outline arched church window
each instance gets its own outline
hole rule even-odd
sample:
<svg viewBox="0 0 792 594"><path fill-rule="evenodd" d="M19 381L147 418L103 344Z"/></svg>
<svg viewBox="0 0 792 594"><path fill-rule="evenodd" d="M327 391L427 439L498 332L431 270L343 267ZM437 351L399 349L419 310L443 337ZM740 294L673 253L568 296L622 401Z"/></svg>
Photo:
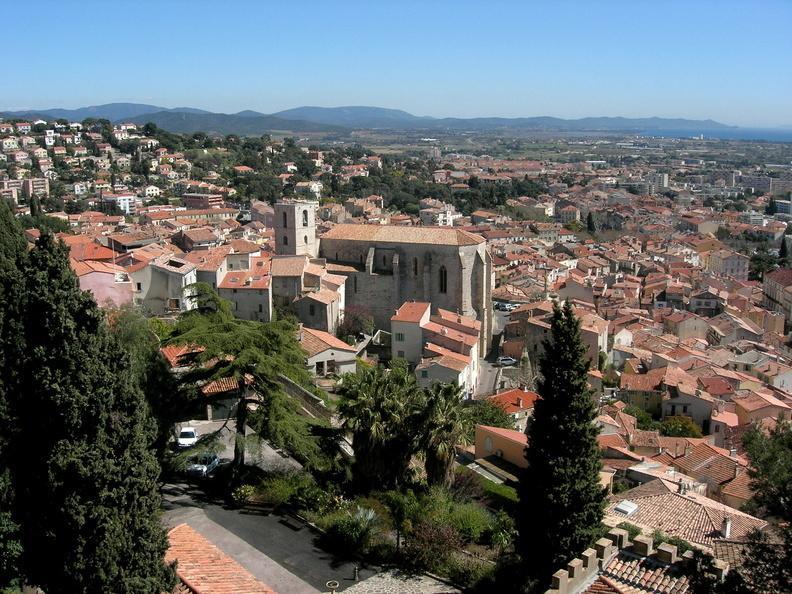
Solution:
<svg viewBox="0 0 792 594"><path fill-rule="evenodd" d="M283 226L286 227L288 226L287 213L285 212L283 212Z"/></svg>
<svg viewBox="0 0 792 594"><path fill-rule="evenodd" d="M444 294L447 293L447 270L445 266L441 266L439 270L439 292Z"/></svg>
<svg viewBox="0 0 792 594"><path fill-rule="evenodd" d="M418 259L419 258L415 257L413 259L413 272L414 276L417 276L418 274Z"/></svg>
<svg viewBox="0 0 792 594"><path fill-rule="evenodd" d="M288 245L288 236L284 236L283 239L283 245Z"/></svg>
<svg viewBox="0 0 792 594"><path fill-rule="evenodd" d="M303 219L303 226L308 226L308 211L304 209L302 217Z"/></svg>

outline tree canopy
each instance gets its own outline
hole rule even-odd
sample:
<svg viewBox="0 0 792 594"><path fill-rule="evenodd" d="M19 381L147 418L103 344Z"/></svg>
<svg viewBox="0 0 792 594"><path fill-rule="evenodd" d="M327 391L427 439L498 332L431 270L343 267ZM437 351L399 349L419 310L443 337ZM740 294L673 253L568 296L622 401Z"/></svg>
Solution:
<svg viewBox="0 0 792 594"><path fill-rule="evenodd" d="M606 493L600 484L599 473L601 466L597 437L598 429L593 422L596 416L596 410L587 383L588 362L580 333L580 322L567 301L562 308L554 304L549 338L543 342L544 351L540 359L540 377L537 391L541 398L535 404L533 420L529 430L526 454L528 465L521 478L519 489L519 549L527 576L542 590L546 588L554 568L563 566L594 541L600 529Z"/></svg>

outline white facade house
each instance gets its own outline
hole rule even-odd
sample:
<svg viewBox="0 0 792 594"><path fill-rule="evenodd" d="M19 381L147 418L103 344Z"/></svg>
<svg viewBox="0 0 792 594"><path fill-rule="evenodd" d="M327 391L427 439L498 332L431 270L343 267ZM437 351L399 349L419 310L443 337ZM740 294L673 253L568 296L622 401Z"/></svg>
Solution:
<svg viewBox="0 0 792 594"><path fill-rule="evenodd" d="M357 364L356 355L356 349L329 333L319 330L304 327L300 329L299 341L307 356L306 363L308 368L314 375L323 376L330 374L341 375L345 373L355 373Z"/></svg>
<svg viewBox="0 0 792 594"><path fill-rule="evenodd" d="M436 382L456 382L467 395L472 395L476 389L479 371L479 341L481 330L481 321L438 308L432 315L430 303L409 301L404 303L391 318L391 353L393 358L402 358L414 367L419 385L427 387Z"/></svg>
<svg viewBox="0 0 792 594"><path fill-rule="evenodd" d="M197 282L197 269L195 265L182 259L168 255L163 255L151 261L145 266L129 273L133 281L134 303L151 313L157 315L168 313L180 313L194 309L196 305L191 296L191 291L189 287Z"/></svg>

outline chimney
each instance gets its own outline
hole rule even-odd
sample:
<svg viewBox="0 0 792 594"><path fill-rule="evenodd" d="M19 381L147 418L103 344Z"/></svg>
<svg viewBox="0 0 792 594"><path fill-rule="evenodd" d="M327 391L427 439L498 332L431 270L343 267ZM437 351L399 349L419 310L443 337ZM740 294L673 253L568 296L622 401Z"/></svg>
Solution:
<svg viewBox="0 0 792 594"><path fill-rule="evenodd" d="M732 523L731 517L727 516L722 520L721 533L722 537L726 539L730 538Z"/></svg>
<svg viewBox="0 0 792 594"><path fill-rule="evenodd" d="M519 408L523 408L523 402L522 398L518 398L517 401L518 406Z"/></svg>

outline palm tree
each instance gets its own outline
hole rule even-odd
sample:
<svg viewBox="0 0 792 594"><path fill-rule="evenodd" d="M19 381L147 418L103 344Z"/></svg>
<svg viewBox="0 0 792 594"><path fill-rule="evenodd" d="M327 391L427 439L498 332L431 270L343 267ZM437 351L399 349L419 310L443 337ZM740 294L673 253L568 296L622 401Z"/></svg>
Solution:
<svg viewBox="0 0 792 594"><path fill-rule="evenodd" d="M434 384L427 392L428 407L427 414L425 467L429 484L449 488L453 480L453 466L456 445L467 443L468 430L471 421L468 409L463 406L461 388L455 384Z"/></svg>
<svg viewBox="0 0 792 594"><path fill-rule="evenodd" d="M418 451L423 433L424 405L424 395L417 385L413 374L404 365L395 365L390 371L380 367L369 367L355 374L347 374L343 379L338 410L343 420L343 428L352 433L352 444L355 454L353 477L357 487L364 491L374 487L391 488L405 483L409 477L409 466L413 456Z"/></svg>

